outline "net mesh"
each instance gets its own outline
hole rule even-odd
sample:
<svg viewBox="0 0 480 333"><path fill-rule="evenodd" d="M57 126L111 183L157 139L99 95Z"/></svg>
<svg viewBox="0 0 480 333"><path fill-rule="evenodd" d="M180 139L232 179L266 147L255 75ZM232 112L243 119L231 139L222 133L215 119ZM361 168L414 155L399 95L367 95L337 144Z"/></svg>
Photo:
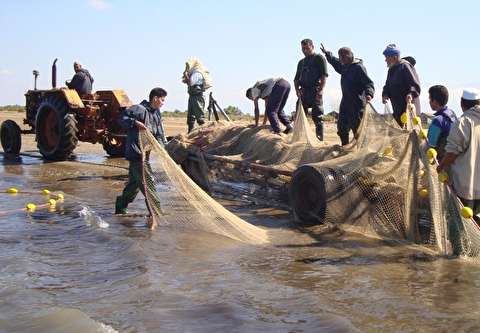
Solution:
<svg viewBox="0 0 480 333"><path fill-rule="evenodd" d="M141 149L144 154L144 165L143 172L146 200L155 223L160 224L168 223L176 227L181 227L219 234L239 241L257 244L268 243L268 237L265 230L254 226L241 219L226 209L207 194L183 172L181 168L173 161L163 147L157 141L149 131L141 131L139 140Z"/></svg>
<svg viewBox="0 0 480 333"><path fill-rule="evenodd" d="M267 127L255 127L241 122L211 123L201 127L186 136L179 135L166 148L175 161L180 163L193 154L201 165L201 170L209 170L201 156L207 154L231 161L239 161L267 166L272 170L293 172L289 186L290 203L297 222L305 226L327 223L338 225L346 229L377 237L402 240L429 245L443 255L454 254L471 258L480 256L480 229L472 219L465 219L460 215L461 203L450 188L438 180L435 163L427 154L428 145L424 133L413 106L409 106L404 128L399 127L390 112L378 113L369 103L365 108L363 118L354 140L346 146L330 145L318 141L300 103L295 116L293 133L287 136L272 134ZM263 229L256 228L227 211L198 187L170 158L168 153L148 134L144 133L141 138L145 149L150 151L150 161L145 169L147 183L157 197L148 199L157 215L175 215L180 223L204 230L219 233L239 240L257 243L265 242L267 237Z"/></svg>

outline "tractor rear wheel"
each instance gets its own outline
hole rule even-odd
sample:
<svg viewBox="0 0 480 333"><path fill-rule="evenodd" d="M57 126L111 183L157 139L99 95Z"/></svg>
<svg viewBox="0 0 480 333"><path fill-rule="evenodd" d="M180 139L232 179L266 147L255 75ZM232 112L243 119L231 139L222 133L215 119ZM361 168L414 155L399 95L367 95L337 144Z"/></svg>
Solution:
<svg viewBox="0 0 480 333"><path fill-rule="evenodd" d="M72 114L68 113L69 108L63 96L59 95L53 95L48 97L40 104L36 119L36 133L37 147L44 158L50 160L65 160L70 156L78 143L78 139L77 135L78 131L76 117Z"/></svg>
<svg viewBox="0 0 480 333"><path fill-rule="evenodd" d="M103 142L103 148L108 155L112 157L124 157L125 155L125 139L123 138L115 138L111 137L111 138L106 137Z"/></svg>
<svg viewBox="0 0 480 333"><path fill-rule="evenodd" d="M18 155L20 151L21 147L21 131L19 126L12 120L5 120L1 125L0 130L0 134L1 144L5 153Z"/></svg>

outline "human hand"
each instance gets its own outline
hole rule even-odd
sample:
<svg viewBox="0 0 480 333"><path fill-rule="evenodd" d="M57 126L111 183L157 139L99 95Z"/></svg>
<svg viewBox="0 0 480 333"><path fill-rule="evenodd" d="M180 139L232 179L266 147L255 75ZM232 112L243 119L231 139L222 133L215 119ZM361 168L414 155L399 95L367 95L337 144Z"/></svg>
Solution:
<svg viewBox="0 0 480 333"><path fill-rule="evenodd" d="M409 104L412 103L413 98L411 94L407 94L406 98L406 102Z"/></svg>
<svg viewBox="0 0 480 333"><path fill-rule="evenodd" d="M147 130L146 126L141 122L137 120L135 122L136 127L140 130Z"/></svg>
<svg viewBox="0 0 480 333"><path fill-rule="evenodd" d="M372 96L368 95L366 97L366 101L367 103L371 102L372 98Z"/></svg>
<svg viewBox="0 0 480 333"><path fill-rule="evenodd" d="M303 97L303 93L301 89L297 89L296 92L297 97L301 99Z"/></svg>
<svg viewBox="0 0 480 333"><path fill-rule="evenodd" d="M389 97L387 96L382 96L382 103L385 104L389 101Z"/></svg>
<svg viewBox="0 0 480 333"><path fill-rule="evenodd" d="M323 53L325 54L328 53L328 52L324 46L322 42L321 44L320 49L322 52Z"/></svg>

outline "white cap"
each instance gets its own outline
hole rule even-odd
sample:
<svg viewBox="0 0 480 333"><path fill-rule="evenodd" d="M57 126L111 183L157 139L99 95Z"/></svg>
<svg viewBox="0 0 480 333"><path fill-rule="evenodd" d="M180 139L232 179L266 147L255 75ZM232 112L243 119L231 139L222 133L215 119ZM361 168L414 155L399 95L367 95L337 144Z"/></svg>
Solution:
<svg viewBox="0 0 480 333"><path fill-rule="evenodd" d="M480 100L480 90L472 88L468 88L463 90L462 99L474 101L476 100Z"/></svg>

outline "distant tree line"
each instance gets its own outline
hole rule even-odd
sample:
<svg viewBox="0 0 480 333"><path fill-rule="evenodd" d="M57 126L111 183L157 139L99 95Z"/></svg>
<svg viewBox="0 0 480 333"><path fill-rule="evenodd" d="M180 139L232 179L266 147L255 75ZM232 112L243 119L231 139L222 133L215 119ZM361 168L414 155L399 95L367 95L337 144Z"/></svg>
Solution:
<svg viewBox="0 0 480 333"><path fill-rule="evenodd" d="M0 111L9 111L20 112L24 112L25 110L25 106L19 105L3 105L5 106L0 106Z"/></svg>
<svg viewBox="0 0 480 333"><path fill-rule="evenodd" d="M252 116L248 114L244 114L238 107L230 105L231 106L227 106L224 110L227 115L229 115L230 118L238 120L239 119L248 119L252 118ZM176 109L173 111L162 111L162 116L167 117L182 117L186 118L187 116L187 111L183 111ZM207 109L205 110L206 116L208 116L208 111Z"/></svg>

